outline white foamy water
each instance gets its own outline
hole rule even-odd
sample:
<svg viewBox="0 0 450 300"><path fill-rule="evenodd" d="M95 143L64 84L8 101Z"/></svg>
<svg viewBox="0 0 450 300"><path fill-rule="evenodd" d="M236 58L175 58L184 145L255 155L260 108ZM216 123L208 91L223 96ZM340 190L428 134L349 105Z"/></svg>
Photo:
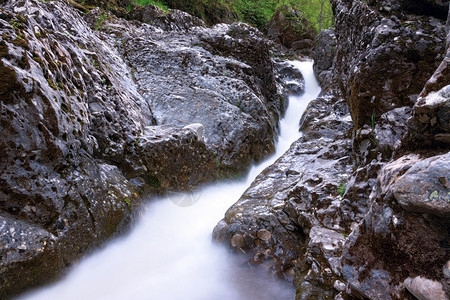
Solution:
<svg viewBox="0 0 450 300"><path fill-rule="evenodd" d="M304 75L306 82L305 94L299 97L290 97L289 106L284 118L280 123L280 135L275 154L257 166L252 167L247 178L239 181L218 183L203 188L195 195L183 198L181 194L177 200L174 195L154 201L148 205L147 212L129 234L116 240L83 260L69 272L67 276L54 284L22 296L21 299L50 299L69 300L104 299L112 300L134 299L176 300L180 299L197 300L227 300L231 299L244 300L294 299L295 293L292 285L274 279L259 268L244 267L237 257L230 255L226 249L211 242L211 234L214 227L223 217L226 210L235 203L259 173L273 162L288 149L292 142L299 138L298 126L299 120L309 101L317 97L320 89L312 71L312 62L292 62ZM174 205L179 202L196 202L189 206Z"/></svg>

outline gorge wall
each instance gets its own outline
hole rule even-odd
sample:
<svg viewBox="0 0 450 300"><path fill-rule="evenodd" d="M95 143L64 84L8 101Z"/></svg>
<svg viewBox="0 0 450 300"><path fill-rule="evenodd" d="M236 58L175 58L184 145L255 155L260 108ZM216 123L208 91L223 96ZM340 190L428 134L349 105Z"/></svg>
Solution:
<svg viewBox="0 0 450 300"><path fill-rule="evenodd" d="M251 264L259 265L286 279L293 280L297 288L297 299L433 299L449 299L449 220L450 214L449 97L450 85L448 35L448 1L356 1L331 0L335 16L335 32L325 31L318 36L315 57L315 70L323 88L322 96L311 102L300 122L303 135L277 162L262 173L236 204L230 208L214 230L214 238L239 253L245 252Z"/></svg>
<svg viewBox="0 0 450 300"><path fill-rule="evenodd" d="M96 8L87 13L75 9L71 1L20 0L16 1L2 1L0 8L0 152L0 298L4 298L54 278L83 255L113 235L126 229L146 197L152 197L170 190L187 190L200 184L220 178L239 175L252 163L273 151L279 117L285 106L286 92L276 70L290 77L288 66L279 65L276 69L269 55L269 43L258 30L241 23L207 28L201 20L176 10L166 13L153 6L135 8L129 15L131 22Z"/></svg>

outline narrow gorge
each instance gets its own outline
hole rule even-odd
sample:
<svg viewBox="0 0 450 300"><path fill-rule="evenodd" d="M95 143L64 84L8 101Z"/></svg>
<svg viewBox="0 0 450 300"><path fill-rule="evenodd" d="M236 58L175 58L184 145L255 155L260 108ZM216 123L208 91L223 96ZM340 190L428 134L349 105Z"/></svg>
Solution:
<svg viewBox="0 0 450 300"><path fill-rule="evenodd" d="M127 7L128 0L116 1L117 9L105 9L101 1L0 0L0 299L32 298L31 290L77 272L101 287L113 286L117 299L145 299L153 295L159 299L291 299L345 299L449 299L450 287L450 2L438 0L331 0L335 26L314 36L308 30L293 38L285 20L305 25L307 21L275 15L265 35L253 26L241 22L212 25L177 9L164 11L154 5ZM322 90L320 95L310 95L301 73L291 59L314 60L314 72ZM63 281L41 297L68 299L76 297ZM311 98L304 113L293 105L301 93ZM96 299L107 297L107 293L88 291L81 298ZM288 134L281 118L285 116L294 122ZM160 265L159 254L174 258L171 263ZM283 155L275 161L263 162L275 152ZM137 273L133 286L123 278ZM176 277L163 283L168 272ZM256 170L251 166L262 162L264 167ZM230 284L232 273L241 278ZM172 216L165 208L177 209ZM108 280L102 271L112 274Z"/></svg>

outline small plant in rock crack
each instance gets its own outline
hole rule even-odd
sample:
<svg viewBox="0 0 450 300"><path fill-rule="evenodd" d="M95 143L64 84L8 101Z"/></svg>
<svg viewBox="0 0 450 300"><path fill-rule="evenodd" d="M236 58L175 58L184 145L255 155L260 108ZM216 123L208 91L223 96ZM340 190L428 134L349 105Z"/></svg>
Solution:
<svg viewBox="0 0 450 300"><path fill-rule="evenodd" d="M96 20L96 22L94 28L96 30L100 30L105 21L107 17L107 15L105 14L101 14Z"/></svg>
<svg viewBox="0 0 450 300"><path fill-rule="evenodd" d="M371 116L371 132L370 139L372 143L376 146L378 145L376 140L375 137L375 123L376 119L375 108Z"/></svg>
<svg viewBox="0 0 450 300"><path fill-rule="evenodd" d="M347 183L345 179L341 177L341 180L339 185L337 189L339 195L342 197L345 193L347 187Z"/></svg>

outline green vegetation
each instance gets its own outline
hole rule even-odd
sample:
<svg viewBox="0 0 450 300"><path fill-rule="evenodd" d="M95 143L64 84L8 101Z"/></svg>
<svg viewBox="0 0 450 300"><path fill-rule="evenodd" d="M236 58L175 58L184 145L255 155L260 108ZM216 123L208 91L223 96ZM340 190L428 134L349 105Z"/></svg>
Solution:
<svg viewBox="0 0 450 300"><path fill-rule="evenodd" d="M347 184L344 178L341 178L340 184L339 185L337 189L339 195L342 197L345 193L347 186Z"/></svg>
<svg viewBox="0 0 450 300"><path fill-rule="evenodd" d="M107 17L107 15L105 14L101 14L96 20L96 22L94 28L96 30L100 30L105 21Z"/></svg>
<svg viewBox="0 0 450 300"><path fill-rule="evenodd" d="M55 90L58 90L58 87L57 86L51 78L47 78L47 81L50 87Z"/></svg>
<svg viewBox="0 0 450 300"><path fill-rule="evenodd" d="M263 29L273 15L277 8L287 5L299 9L318 31L332 26L332 21L333 17L329 0L233 0L233 8L237 13L240 19L257 27Z"/></svg>
<svg viewBox="0 0 450 300"><path fill-rule="evenodd" d="M160 0L134 0L135 4L138 5L142 6L151 4L156 6L160 8L165 11L166 11L169 9L167 5L162 1L164 0L158 1ZM128 10L132 7L128 6L127 9Z"/></svg>
<svg viewBox="0 0 450 300"><path fill-rule="evenodd" d="M253 25L263 30L278 7L286 5L299 9L318 31L331 27L333 24L333 17L331 7L329 0L186 0L182 1L174 0L134 0L135 4L142 5L153 4L165 10L172 8L183 10L202 19L206 22L211 24L221 22L242 21Z"/></svg>

